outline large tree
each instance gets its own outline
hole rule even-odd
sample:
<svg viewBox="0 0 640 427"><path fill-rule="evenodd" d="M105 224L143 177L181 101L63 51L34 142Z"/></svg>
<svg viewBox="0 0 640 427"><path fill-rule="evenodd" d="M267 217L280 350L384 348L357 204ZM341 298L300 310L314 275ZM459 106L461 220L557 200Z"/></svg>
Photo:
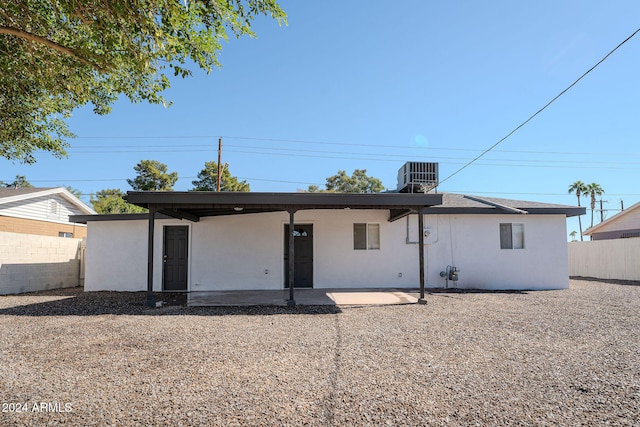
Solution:
<svg viewBox="0 0 640 427"><path fill-rule="evenodd" d="M205 163L205 167L198 174L198 180L192 181L193 187L192 191L217 191L217 184L218 166L216 161L209 161ZM227 164L224 164L221 170L221 180L220 191L250 192L250 185L245 181L239 181L237 177L231 175Z"/></svg>
<svg viewBox="0 0 640 427"><path fill-rule="evenodd" d="M80 199L83 194L82 195L82 190L74 188L75 187L69 186L65 186L66 190L68 191L76 197Z"/></svg>
<svg viewBox="0 0 640 427"><path fill-rule="evenodd" d="M312 185L308 187L307 192L318 192L322 191L342 193L375 193L383 191L384 187L381 180L377 178L368 176L365 169L355 169L352 175L348 176L344 170L339 170L336 175L326 178L325 190L320 190L318 186Z"/></svg>
<svg viewBox="0 0 640 427"><path fill-rule="evenodd" d="M141 160L134 168L138 175L133 179L127 179L128 184L136 191L171 191L178 179L178 174L175 172L168 172L168 168L166 164L160 162L155 160Z"/></svg>
<svg viewBox="0 0 640 427"><path fill-rule="evenodd" d="M125 193L118 189L106 189L98 191L95 195L91 195L90 201L95 211L100 214L139 213L147 211L141 207L127 203L125 199Z"/></svg>
<svg viewBox="0 0 640 427"><path fill-rule="evenodd" d="M575 193L577 197L578 206L581 207L580 200L580 196L587 193L587 186L583 182L578 180L571 184L568 189L568 193L571 194ZM580 240L583 241L583 230L581 222L581 216L578 216L580 235Z"/></svg>
<svg viewBox="0 0 640 427"><path fill-rule="evenodd" d="M0 2L0 136L0 156L29 163L35 162L34 151L46 150L61 158L66 155L66 138L73 136L65 121L74 109L90 103L98 114L108 114L111 104L122 94L134 102L166 103L161 93L171 85L167 75L186 77L191 75L190 65L209 71L218 64L217 55L229 33L239 37L243 35L254 36L250 23L258 16L267 15L283 23L287 17L275 0L9 0Z"/></svg>
<svg viewBox="0 0 640 427"><path fill-rule="evenodd" d="M591 206L591 227L593 227L594 219L594 214L596 202L596 196L600 196L605 193L600 185L596 183L591 183L586 186L586 194L589 194L591 203L590 208Z"/></svg>
<svg viewBox="0 0 640 427"><path fill-rule="evenodd" d="M6 182L0 181L0 187L11 188L33 188L34 186L26 180L26 176L20 175L16 175L16 176L13 182Z"/></svg>

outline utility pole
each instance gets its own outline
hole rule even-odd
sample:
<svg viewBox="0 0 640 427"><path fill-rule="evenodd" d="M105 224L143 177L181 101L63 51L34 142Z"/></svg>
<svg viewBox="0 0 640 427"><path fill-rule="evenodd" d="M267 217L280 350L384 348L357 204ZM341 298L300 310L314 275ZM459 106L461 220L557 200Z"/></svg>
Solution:
<svg viewBox="0 0 640 427"><path fill-rule="evenodd" d="M622 212L624 209L624 204L622 198L620 201L621 209Z"/></svg>
<svg viewBox="0 0 640 427"><path fill-rule="evenodd" d="M216 185L217 192L221 192L221 181L222 167L221 163L222 151L222 137L220 137L218 143L218 153L217 174L217 187Z"/></svg>
<svg viewBox="0 0 640 427"><path fill-rule="evenodd" d="M599 201L600 205L600 210L601 222L605 221L604 220L604 215L603 202L602 197ZM609 201L604 201L607 202Z"/></svg>

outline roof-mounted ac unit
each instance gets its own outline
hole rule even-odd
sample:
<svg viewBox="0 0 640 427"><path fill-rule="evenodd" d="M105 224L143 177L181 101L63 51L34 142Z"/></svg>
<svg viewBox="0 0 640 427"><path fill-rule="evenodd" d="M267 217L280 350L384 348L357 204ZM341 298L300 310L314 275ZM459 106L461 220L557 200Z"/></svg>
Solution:
<svg viewBox="0 0 640 427"><path fill-rule="evenodd" d="M397 190L401 192L418 193L425 193L433 191L438 186L438 163L434 162L407 162L398 170L398 183Z"/></svg>

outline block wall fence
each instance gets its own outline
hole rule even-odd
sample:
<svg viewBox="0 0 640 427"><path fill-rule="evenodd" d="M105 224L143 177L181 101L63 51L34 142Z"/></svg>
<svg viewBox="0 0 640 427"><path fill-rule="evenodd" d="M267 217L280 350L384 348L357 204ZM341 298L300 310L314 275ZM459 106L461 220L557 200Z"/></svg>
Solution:
<svg viewBox="0 0 640 427"><path fill-rule="evenodd" d="M603 279L610 279L640 281L640 238L630 238L628 239L618 239L576 242L569 243L569 270L570 276L589 277Z"/></svg>
<svg viewBox="0 0 640 427"><path fill-rule="evenodd" d="M0 294L11 294L77 286L81 285L81 261L84 247L82 239L57 237L16 233L0 231Z"/></svg>

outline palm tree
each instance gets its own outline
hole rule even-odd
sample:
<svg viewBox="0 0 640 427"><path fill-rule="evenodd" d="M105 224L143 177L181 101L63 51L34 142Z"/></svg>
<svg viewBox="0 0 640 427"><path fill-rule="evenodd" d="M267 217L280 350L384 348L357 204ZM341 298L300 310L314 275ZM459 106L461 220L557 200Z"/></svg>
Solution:
<svg viewBox="0 0 640 427"><path fill-rule="evenodd" d="M574 230L568 234L570 235L570 236L572 240L570 241L575 242L576 240L576 235L578 233Z"/></svg>
<svg viewBox="0 0 640 427"><path fill-rule="evenodd" d="M594 217L594 213L596 202L596 196L601 196L604 192L600 185L596 183L592 183L587 185L587 189L586 193L590 195L591 199L591 227L593 227Z"/></svg>
<svg viewBox="0 0 640 427"><path fill-rule="evenodd" d="M587 185L581 181L577 181L569 186L568 193L571 194L575 193L577 197L579 207L581 206L580 201L580 196L587 193ZM579 224L580 236L582 242L583 240L583 233L581 221L581 216L578 216Z"/></svg>

